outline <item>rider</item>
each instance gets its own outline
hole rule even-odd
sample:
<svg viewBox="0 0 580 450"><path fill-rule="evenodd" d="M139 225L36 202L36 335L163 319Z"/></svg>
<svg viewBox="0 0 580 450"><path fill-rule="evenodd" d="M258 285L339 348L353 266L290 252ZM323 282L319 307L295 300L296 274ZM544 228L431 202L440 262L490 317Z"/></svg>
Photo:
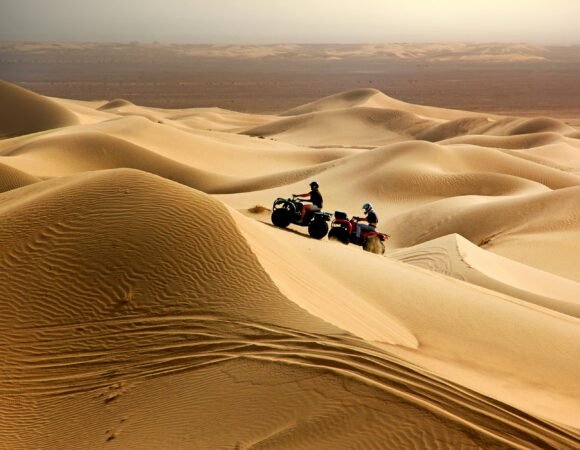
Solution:
<svg viewBox="0 0 580 450"><path fill-rule="evenodd" d="M361 233L363 231L375 231L378 221L378 217L374 211L371 203L364 203L362 207L366 216L367 217L362 218L358 217L358 221L356 229L356 235L357 239L360 239ZM361 221L368 222L368 224L364 224L360 223Z"/></svg>
<svg viewBox="0 0 580 450"><path fill-rule="evenodd" d="M301 194L294 194L294 197L300 198L304 200L313 203L311 204L303 204L300 218L298 223L302 223L303 220L307 212L310 211L314 212L322 209L323 201L322 195L319 190L319 186L316 181L312 181L309 185L310 185L311 191L307 193Z"/></svg>

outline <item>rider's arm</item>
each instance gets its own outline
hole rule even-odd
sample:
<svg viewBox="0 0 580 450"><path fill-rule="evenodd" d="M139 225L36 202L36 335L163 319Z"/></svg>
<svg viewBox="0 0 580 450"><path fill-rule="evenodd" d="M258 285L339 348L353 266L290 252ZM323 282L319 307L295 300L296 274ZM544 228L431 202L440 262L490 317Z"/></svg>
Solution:
<svg viewBox="0 0 580 450"><path fill-rule="evenodd" d="M309 199L310 195L310 192L302 194L293 194L297 197L308 197Z"/></svg>

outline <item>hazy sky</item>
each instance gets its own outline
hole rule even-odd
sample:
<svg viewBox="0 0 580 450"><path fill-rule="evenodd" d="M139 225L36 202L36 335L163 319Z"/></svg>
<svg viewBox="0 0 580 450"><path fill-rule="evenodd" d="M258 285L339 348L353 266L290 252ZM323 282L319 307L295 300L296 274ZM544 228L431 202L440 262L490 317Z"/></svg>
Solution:
<svg viewBox="0 0 580 450"><path fill-rule="evenodd" d="M580 44L580 0L107 0L0 0L0 40L141 41L157 41L208 43L351 42L400 42L483 41L488 42L509 41L556 44Z"/></svg>

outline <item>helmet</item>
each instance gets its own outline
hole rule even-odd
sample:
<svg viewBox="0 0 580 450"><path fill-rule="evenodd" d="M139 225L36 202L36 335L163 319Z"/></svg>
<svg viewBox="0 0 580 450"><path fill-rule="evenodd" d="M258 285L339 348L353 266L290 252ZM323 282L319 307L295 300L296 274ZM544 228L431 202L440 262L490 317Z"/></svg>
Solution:
<svg viewBox="0 0 580 450"><path fill-rule="evenodd" d="M316 181L312 181L309 185L311 188L315 189L319 188L319 186L317 182Z"/></svg>
<svg viewBox="0 0 580 450"><path fill-rule="evenodd" d="M363 209L365 213L367 213L373 209L373 207L371 203L365 203L364 205L363 203L362 209Z"/></svg>

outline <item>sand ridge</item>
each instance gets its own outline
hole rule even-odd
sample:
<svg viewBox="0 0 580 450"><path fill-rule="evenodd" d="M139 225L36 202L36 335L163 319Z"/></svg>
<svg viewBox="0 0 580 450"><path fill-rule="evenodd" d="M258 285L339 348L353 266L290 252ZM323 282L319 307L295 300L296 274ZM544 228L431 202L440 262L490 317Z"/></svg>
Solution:
<svg viewBox="0 0 580 450"><path fill-rule="evenodd" d="M121 99L86 102L47 98L4 83L0 91L6 111L39 106L37 116L4 123L0 143L0 259L1 321L0 438L2 448L402 448L577 448L580 444L580 365L580 272L580 186L577 129L557 120L492 116L403 103L372 89L350 90L277 115L253 115L215 108L176 110L146 108ZM379 228L391 234L385 258L334 242L309 239L298 226L283 230L271 226L268 208L276 197L304 191L313 177L321 184L326 210L361 215L360 204L372 200L381 219Z"/></svg>

